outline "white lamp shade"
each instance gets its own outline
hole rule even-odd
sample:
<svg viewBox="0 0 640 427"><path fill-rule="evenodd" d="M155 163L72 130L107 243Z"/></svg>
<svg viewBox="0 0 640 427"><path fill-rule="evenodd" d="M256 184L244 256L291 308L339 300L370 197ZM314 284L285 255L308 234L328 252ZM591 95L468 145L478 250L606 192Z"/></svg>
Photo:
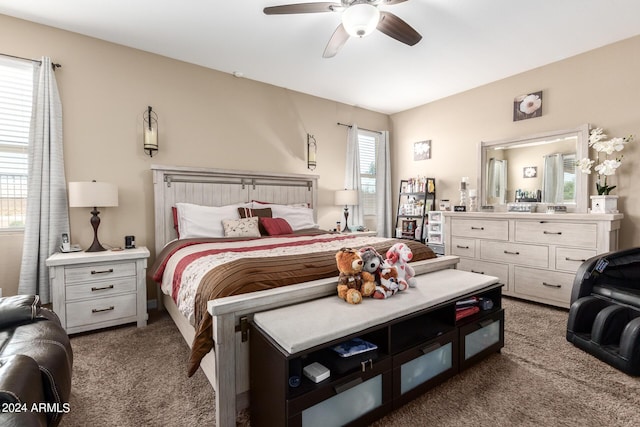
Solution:
<svg viewBox="0 0 640 427"><path fill-rule="evenodd" d="M380 13L377 7L370 4L360 3L347 7L342 14L342 24L349 35L356 37L363 37L372 33L376 28L380 19Z"/></svg>
<svg viewBox="0 0 640 427"><path fill-rule="evenodd" d="M118 206L118 189L115 184L103 182L71 182L68 184L69 194L69 207L113 207Z"/></svg>
<svg viewBox="0 0 640 427"><path fill-rule="evenodd" d="M335 204L338 205L349 206L358 205L358 190L338 190L335 194Z"/></svg>

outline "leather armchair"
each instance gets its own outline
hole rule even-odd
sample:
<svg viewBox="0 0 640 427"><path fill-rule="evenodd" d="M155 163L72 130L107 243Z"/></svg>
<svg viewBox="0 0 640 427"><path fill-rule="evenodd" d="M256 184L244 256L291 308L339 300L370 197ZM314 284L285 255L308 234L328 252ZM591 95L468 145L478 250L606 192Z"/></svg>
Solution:
<svg viewBox="0 0 640 427"><path fill-rule="evenodd" d="M70 397L73 355L69 339L54 312L40 306L39 296L19 296L0 298L0 402L25 403L28 411L0 412L0 425L35 425L57 426L63 414L69 410L68 402Z"/></svg>

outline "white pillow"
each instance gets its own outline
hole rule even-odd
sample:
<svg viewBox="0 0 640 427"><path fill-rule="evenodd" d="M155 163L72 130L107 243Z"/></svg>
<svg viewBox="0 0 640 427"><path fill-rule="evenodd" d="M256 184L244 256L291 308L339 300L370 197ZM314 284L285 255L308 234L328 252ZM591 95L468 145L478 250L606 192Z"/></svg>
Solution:
<svg viewBox="0 0 640 427"><path fill-rule="evenodd" d="M283 218L289 223L293 231L312 228L319 228L319 225L314 220L313 209L306 207L302 207L274 204L260 204L257 206L271 208L273 218Z"/></svg>
<svg viewBox="0 0 640 427"><path fill-rule="evenodd" d="M225 237L261 237L258 225L259 221L259 217L251 217L236 219L226 219L222 220Z"/></svg>
<svg viewBox="0 0 640 427"><path fill-rule="evenodd" d="M181 239L203 237L225 237L222 219L240 219L237 208L247 204L236 204L217 207L205 206L188 203L176 203L178 218L178 227Z"/></svg>

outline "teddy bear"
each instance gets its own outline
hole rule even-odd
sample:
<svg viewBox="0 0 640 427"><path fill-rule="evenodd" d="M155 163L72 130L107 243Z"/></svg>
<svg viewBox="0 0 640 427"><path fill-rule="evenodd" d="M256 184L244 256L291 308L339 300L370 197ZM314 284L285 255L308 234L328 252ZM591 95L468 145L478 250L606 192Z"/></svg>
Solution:
<svg viewBox="0 0 640 427"><path fill-rule="evenodd" d="M411 249L404 243L395 243L386 253L386 261L391 265L396 267L398 271L398 282L405 282L410 287L415 287L417 282L415 278L415 270L408 263L412 260L413 256Z"/></svg>
<svg viewBox="0 0 640 427"><path fill-rule="evenodd" d="M335 254L336 261L339 272L337 291L340 298L351 304L359 304L363 297L370 297L375 291L375 281L374 276L367 272L362 270L363 266L362 258L357 250L349 248L342 248Z"/></svg>
<svg viewBox="0 0 640 427"><path fill-rule="evenodd" d="M359 249L360 255L363 261L363 270L373 275L376 283L378 286L380 283L380 267L384 261L384 258L378 253L374 247L370 246L366 246Z"/></svg>
<svg viewBox="0 0 640 427"><path fill-rule="evenodd" d="M387 299L399 292L406 290L408 286L405 281L398 281L398 271L396 267L391 265L385 260L380 266L379 274L380 282L376 287L373 298L378 299Z"/></svg>

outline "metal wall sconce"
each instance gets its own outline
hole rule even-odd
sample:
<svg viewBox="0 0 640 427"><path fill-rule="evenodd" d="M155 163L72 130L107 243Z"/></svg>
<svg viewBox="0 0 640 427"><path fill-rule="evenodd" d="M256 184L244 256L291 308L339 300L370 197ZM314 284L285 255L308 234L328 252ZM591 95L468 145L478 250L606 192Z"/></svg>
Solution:
<svg viewBox="0 0 640 427"><path fill-rule="evenodd" d="M148 108L143 114L143 147L145 152L152 157L154 152L158 150L158 118L157 114L153 111L151 106L148 106Z"/></svg>
<svg viewBox="0 0 640 427"><path fill-rule="evenodd" d="M317 163L316 164L317 145L316 141L313 135L307 134L307 151L308 169L315 170Z"/></svg>

